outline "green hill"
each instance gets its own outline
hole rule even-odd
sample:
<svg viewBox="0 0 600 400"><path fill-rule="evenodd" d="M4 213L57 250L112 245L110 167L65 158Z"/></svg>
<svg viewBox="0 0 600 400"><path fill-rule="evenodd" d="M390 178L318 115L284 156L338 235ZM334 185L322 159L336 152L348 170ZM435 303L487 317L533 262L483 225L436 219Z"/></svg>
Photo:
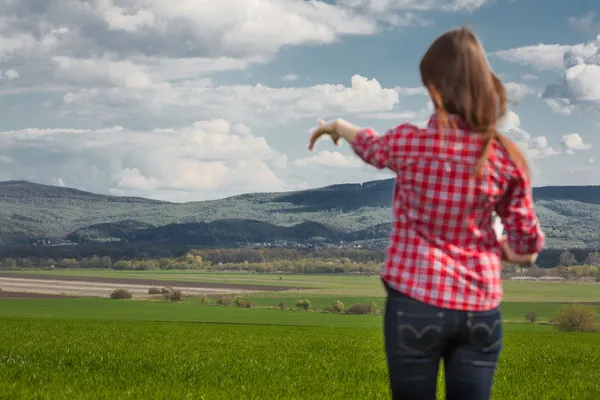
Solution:
<svg viewBox="0 0 600 400"><path fill-rule="evenodd" d="M132 243L164 243L198 245L232 245L253 242L265 242L278 240L305 241L317 238L331 242L385 239L389 230L391 193L393 181L388 179L357 184L345 184L295 192L246 194L218 200L183 203L174 203L140 198L100 195L74 189L44 185L23 181L0 182L0 242L5 243L29 243L38 239L67 240L77 243L117 242ZM599 248L600 239L600 186L571 186L534 188L537 212L547 233L549 247L576 247Z"/></svg>

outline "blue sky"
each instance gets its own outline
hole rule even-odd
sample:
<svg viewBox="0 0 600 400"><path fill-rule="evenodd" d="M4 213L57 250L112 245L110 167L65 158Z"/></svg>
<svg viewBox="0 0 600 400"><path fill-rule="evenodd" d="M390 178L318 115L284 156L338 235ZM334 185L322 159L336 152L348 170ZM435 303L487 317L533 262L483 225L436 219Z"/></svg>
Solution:
<svg viewBox="0 0 600 400"><path fill-rule="evenodd" d="M110 194L143 196L175 201L212 199L245 192L296 190L343 182L360 182L391 176L360 164L346 145L338 148L324 141L313 154L306 151L308 132L318 118L344 117L355 123L383 130L406 121L422 125L431 111L418 74L418 61L432 40L445 30L465 24L473 28L482 41L493 69L502 77L514 102L502 129L523 147L535 169L534 185L594 185L599 181L600 141L594 133L600 128L600 8L593 0L545 2L538 0L341 0L327 2L295 0L182 0L169 2L162 0L50 0L43 2L24 0L0 5L0 164L0 180L23 179Z"/></svg>

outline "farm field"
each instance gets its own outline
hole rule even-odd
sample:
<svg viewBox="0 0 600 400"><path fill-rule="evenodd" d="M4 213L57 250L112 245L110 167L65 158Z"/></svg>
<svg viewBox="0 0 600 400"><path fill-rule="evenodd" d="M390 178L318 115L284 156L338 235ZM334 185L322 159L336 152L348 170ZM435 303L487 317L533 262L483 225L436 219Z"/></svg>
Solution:
<svg viewBox="0 0 600 400"><path fill-rule="evenodd" d="M381 331L376 328L344 328L201 324L111 321L55 320L19 318L0 318L0 392L12 399L139 399L143 398L248 399L388 399L386 370ZM597 334L564 334L552 332L522 332L509 330L494 389L494 399L596 399L600 389L600 383L597 378L597 367L600 363L600 348Z"/></svg>
<svg viewBox="0 0 600 400"><path fill-rule="evenodd" d="M384 292L378 276L339 274L318 275L314 274L251 274L240 272L226 273L216 272L178 271L119 271L107 269L59 269L52 271L35 270L17 271L2 271L0 277L24 277L32 275L42 275L55 278L66 277L119 279L141 279L147 281L156 281L157 287L160 281L173 281L225 285L252 285L261 292L268 290L275 293L261 293L256 296L278 298L282 291L273 290L273 286L293 288L294 297L301 294L319 297L327 296L366 297L384 297ZM600 303L600 284L591 283L587 284L562 283L520 282L504 281L505 301L514 302L571 302Z"/></svg>
<svg viewBox="0 0 600 400"><path fill-rule="evenodd" d="M0 398L23 399L153 399L181 398L200 399L389 399L380 315L356 315L332 314L294 309L296 300L307 299L320 310L339 299L347 306L358 303L384 305L383 291L377 277L341 275L290 275L276 276L238 273L156 272L63 270L19 273L18 278L48 276L55 282L74 282L74 276L83 282L92 277L106 279L142 279L159 287L166 281L181 281L183 287L227 287L235 292L235 284L254 285L256 290L241 293L242 298L255 304L257 309L201 304L201 297L186 297L182 303L168 303L157 299L112 300L105 297L37 298L31 293L0 291ZM548 321L564 302L595 303L600 313L600 286L592 284L567 284L506 282L506 300L501 307L505 323L506 339L494 390L494 399L600 399L600 382L597 378L600 361L600 334L558 333L550 325L525 323L525 313L535 312L539 321ZM282 300L287 305L283 311L278 306ZM262 284L270 288L258 290Z"/></svg>
<svg viewBox="0 0 600 400"><path fill-rule="evenodd" d="M174 303L142 301L120 301L97 298L51 298L53 299L0 300L0 317L17 318L71 320L93 320L203 323L296 326L313 326L355 328L380 328L382 323L381 315L355 315L333 314L296 310L292 311L273 308L256 308L250 309L228 306L208 306L196 304L192 302ZM545 303L523 306L519 303L505 303L502 308L507 330L550 330L551 326L525 323L524 315L532 309L537 313L540 321L550 318L560 305L549 304L546 310L537 310L537 306L541 307Z"/></svg>

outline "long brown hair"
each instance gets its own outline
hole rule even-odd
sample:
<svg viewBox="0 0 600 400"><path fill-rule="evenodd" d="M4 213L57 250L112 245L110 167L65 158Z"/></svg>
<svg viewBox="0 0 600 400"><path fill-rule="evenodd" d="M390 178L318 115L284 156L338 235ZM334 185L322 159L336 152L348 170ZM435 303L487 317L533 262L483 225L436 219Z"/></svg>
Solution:
<svg viewBox="0 0 600 400"><path fill-rule="evenodd" d="M506 114L507 102L506 90L500 79L492 71L479 40L470 29L463 27L446 32L433 42L421 60L420 71L423 84L427 88L435 108L440 127L451 127L447 114L455 114L462 118L468 129L484 136L484 144L475 167L475 176L480 176L488 159L491 143L497 139L520 169L528 176L529 172L525 157L516 144L497 131L497 123Z"/></svg>

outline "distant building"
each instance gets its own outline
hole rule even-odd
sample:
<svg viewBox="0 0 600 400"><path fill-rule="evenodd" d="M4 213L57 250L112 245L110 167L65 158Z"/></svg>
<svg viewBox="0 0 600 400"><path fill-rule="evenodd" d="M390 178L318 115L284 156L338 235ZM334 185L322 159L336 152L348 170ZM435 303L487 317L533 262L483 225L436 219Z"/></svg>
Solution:
<svg viewBox="0 0 600 400"><path fill-rule="evenodd" d="M538 279L538 278L527 276L515 276L508 279L511 281L537 281Z"/></svg>
<svg viewBox="0 0 600 400"><path fill-rule="evenodd" d="M548 282L565 282L566 280L567 279L562 277L556 276L543 276L538 279L539 281Z"/></svg>

